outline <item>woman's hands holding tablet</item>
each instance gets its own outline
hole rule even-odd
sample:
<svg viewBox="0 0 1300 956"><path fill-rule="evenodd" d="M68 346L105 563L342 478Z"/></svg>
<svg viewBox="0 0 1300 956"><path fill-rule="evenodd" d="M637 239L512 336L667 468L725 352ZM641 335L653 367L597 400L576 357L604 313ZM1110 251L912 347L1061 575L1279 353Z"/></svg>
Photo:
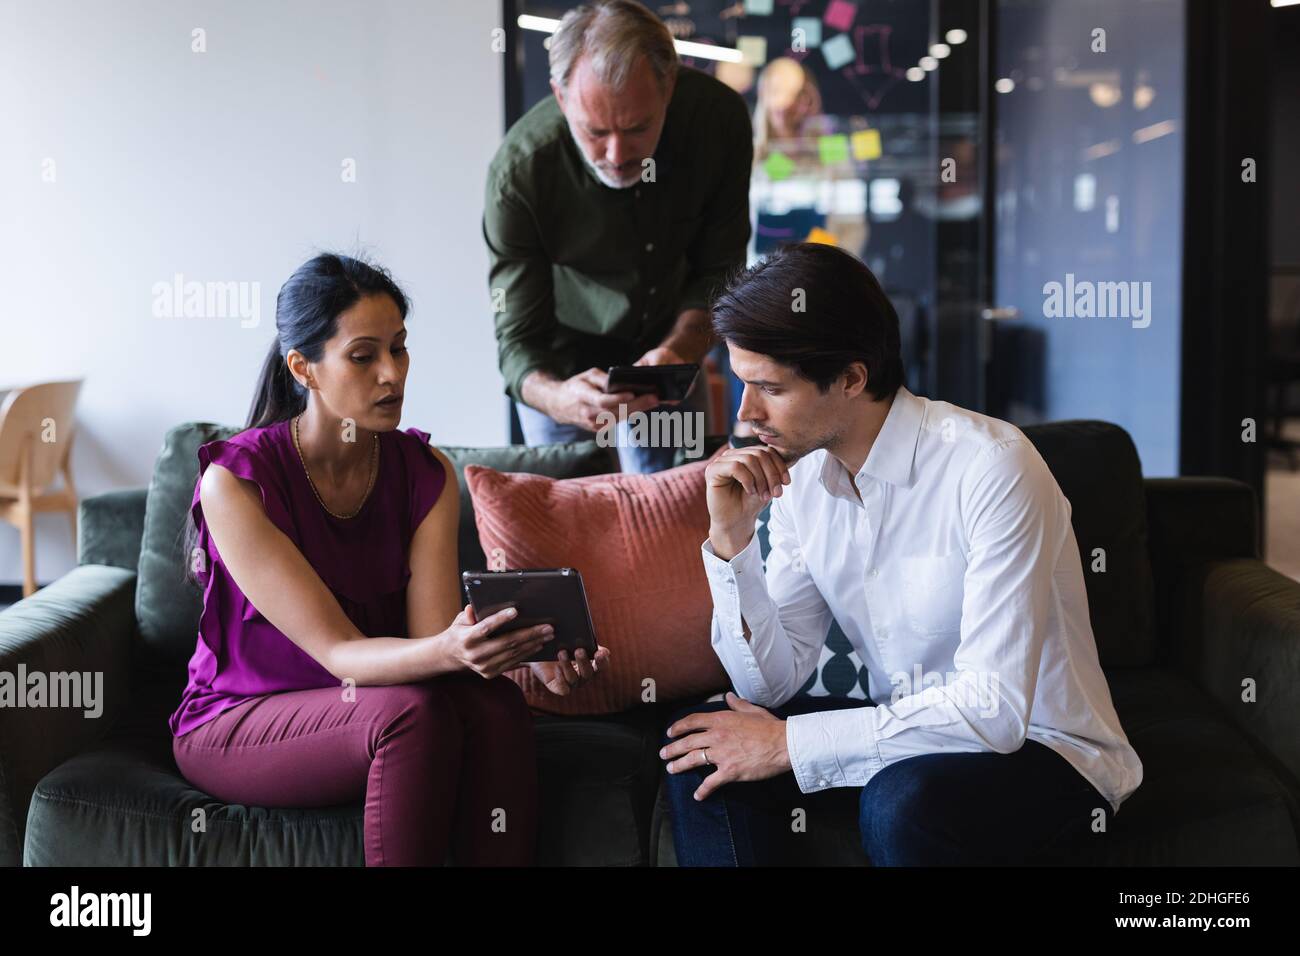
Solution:
<svg viewBox="0 0 1300 956"><path fill-rule="evenodd" d="M594 658L589 657L585 649L579 647L571 658L567 650L558 651L558 661L533 662L528 665L534 677L543 683L550 692L559 696L567 696L575 689L595 677L599 672L601 666L608 662L610 655L609 648L599 644Z"/></svg>
<svg viewBox="0 0 1300 956"><path fill-rule="evenodd" d="M516 608L506 608L478 622L472 604L466 604L462 611L451 624L439 637L444 644L443 653L456 664L456 669L473 671L486 679L490 679L518 666L527 658L532 656L548 641L554 639L554 630L551 624L505 630L518 614Z"/></svg>

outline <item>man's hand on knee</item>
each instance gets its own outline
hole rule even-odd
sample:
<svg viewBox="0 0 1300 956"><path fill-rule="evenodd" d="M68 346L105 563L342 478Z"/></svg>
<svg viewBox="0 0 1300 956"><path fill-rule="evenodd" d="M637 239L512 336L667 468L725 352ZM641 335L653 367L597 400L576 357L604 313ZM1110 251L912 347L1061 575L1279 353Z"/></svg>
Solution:
<svg viewBox="0 0 1300 956"><path fill-rule="evenodd" d="M729 782L763 780L791 770L786 740L786 721L728 691L726 698L729 710L692 713L673 723L666 734L674 740L659 751L670 774L712 764L716 769L707 775L694 795L696 800L706 799L712 792Z"/></svg>

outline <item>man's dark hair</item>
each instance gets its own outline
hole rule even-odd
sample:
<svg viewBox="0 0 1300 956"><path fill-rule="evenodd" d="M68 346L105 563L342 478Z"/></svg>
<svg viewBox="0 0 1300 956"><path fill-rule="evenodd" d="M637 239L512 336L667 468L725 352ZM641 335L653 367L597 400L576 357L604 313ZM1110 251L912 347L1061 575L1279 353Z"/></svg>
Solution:
<svg viewBox="0 0 1300 956"><path fill-rule="evenodd" d="M868 372L867 390L877 401L892 396L903 382L899 321L895 310L871 270L852 254L830 245L804 242L783 246L761 262L734 275L712 305L712 328L720 338L745 350L760 353L794 369L801 377L813 381L823 394L854 360L863 362Z"/></svg>

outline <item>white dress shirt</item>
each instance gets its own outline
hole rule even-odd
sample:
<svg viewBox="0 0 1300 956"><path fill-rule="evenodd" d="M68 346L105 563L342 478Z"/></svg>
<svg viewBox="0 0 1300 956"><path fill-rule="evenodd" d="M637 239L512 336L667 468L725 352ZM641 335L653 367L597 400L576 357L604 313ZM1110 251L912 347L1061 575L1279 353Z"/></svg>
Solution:
<svg viewBox="0 0 1300 956"><path fill-rule="evenodd" d="M764 569L757 535L729 562L717 557L707 539L701 548L714 603L711 643L739 695L763 707L777 707L794 696L814 671L833 618L838 623L868 671L871 705L787 718L787 748L801 792L867 784L882 767L915 755L960 752L1014 752L1031 738L1057 751L1104 795L1115 811L1142 780L1142 766L1121 727L1099 661L1090 621L1081 560L1070 519L1071 507L1036 449L1016 426L946 403L921 398L900 387L878 436L854 482L841 462L820 449L791 465L791 482L770 505L770 552Z"/></svg>

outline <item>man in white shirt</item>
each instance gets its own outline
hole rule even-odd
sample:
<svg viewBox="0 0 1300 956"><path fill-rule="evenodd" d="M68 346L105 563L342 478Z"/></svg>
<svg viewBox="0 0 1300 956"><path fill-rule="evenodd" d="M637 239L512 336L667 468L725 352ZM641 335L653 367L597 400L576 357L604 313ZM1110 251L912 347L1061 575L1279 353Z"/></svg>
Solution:
<svg viewBox="0 0 1300 956"><path fill-rule="evenodd" d="M862 847L876 866L1044 861L1068 843L1100 830L1142 779L1142 765L1120 726L1098 659L1069 504L1036 449L1013 424L912 394L903 386L897 316L871 272L856 258L831 246L804 243L785 247L738 277L713 305L713 323L745 388L738 418L751 424L763 445L725 450L706 470L711 530L701 549L714 603L711 642L737 694L677 713L663 746L679 864L730 865L765 862L766 832L802 819L810 827L833 802L820 792L856 787ZM794 697L815 669L832 620L838 623L866 668L869 701ZM770 553L764 570L754 523L769 501Z"/></svg>

